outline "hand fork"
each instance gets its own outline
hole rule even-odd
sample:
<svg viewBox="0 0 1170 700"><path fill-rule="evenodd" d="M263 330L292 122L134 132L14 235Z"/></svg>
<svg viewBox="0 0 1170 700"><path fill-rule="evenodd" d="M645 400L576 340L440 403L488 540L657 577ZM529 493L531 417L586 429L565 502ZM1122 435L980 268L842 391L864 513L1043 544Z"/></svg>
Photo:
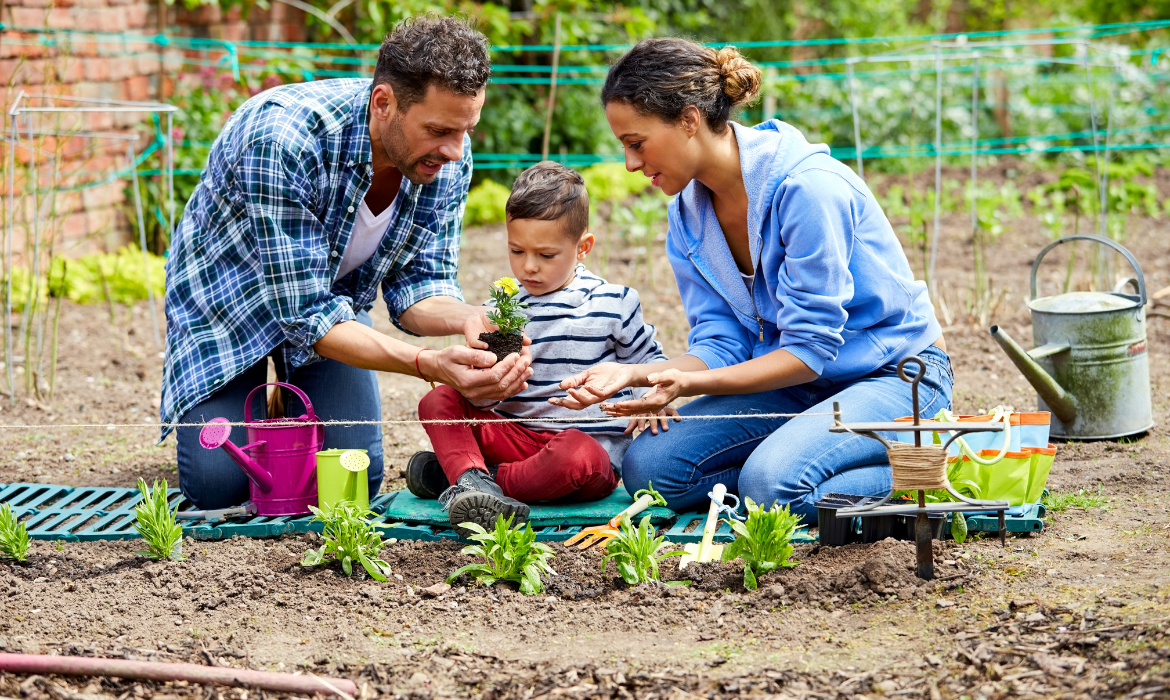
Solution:
<svg viewBox="0 0 1170 700"><path fill-rule="evenodd" d="M631 518L647 509L655 501L654 496L648 492L639 496L637 500L623 511L611 518L606 525L588 527L583 529L564 543L566 547L571 546L579 542L578 549L585 550L598 544L604 543L620 534L618 529L622 518L627 516Z"/></svg>

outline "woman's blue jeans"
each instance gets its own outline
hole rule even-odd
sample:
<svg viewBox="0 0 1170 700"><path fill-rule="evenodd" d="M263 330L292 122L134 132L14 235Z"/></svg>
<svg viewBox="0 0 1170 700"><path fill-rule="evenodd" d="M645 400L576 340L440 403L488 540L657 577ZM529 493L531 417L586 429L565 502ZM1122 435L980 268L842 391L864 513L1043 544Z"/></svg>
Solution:
<svg viewBox="0 0 1170 700"><path fill-rule="evenodd" d="M333 360L324 360L296 369L291 377L279 379L304 391L312 403L316 414L322 421L381 421L380 397L375 371L356 368ZM244 473L222 449L208 450L199 445L199 427L176 429L178 443L177 456L180 490L198 509L216 509L239 505L249 499L249 482ZM221 389L182 416L179 423L204 423L212 418L223 416L235 424L244 420L244 402L249 392L267 381L268 358L266 357L229 382ZM371 497L379 492L383 476L383 451L381 425L329 426L325 427L324 448L366 449L370 460L368 471L369 492ZM286 416L298 416L306 413L303 404L293 393L285 391L283 395ZM254 418L264 416L266 411L265 391L258 391L253 398L252 414ZM238 447L247 443L245 427L232 427L231 439ZM371 321L367 313L361 312L356 319L369 327Z"/></svg>
<svg viewBox="0 0 1170 700"><path fill-rule="evenodd" d="M885 495L892 488L891 472L882 443L859 435L830 433L832 415L805 415L792 418L745 418L753 413L790 413L831 414L833 401L840 402L843 422L889 421L912 414L911 386L898 377L895 365L890 365L854 381L819 386L821 382L754 394L701 397L679 409L681 415L745 415L744 419L683 420L657 435L645 431L633 441L623 460L623 481L630 494L652 483L675 511L704 507L714 484L722 482L731 491L763 505L786 504L807 523L816 519L815 503L825 494ZM921 416L932 417L942 408L950 408L953 376L948 355L933 345L919 354L927 365L919 388ZM917 365L908 362L906 372L912 376Z"/></svg>

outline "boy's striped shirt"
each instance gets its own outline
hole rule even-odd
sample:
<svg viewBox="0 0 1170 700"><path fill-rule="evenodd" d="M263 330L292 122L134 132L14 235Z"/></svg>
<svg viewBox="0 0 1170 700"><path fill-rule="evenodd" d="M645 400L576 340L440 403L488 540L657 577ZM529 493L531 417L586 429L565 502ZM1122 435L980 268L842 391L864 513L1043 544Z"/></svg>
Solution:
<svg viewBox="0 0 1170 700"><path fill-rule="evenodd" d="M596 404L578 412L548 403L550 397L568 395L559 386L561 381L602 362L638 364L668 360L655 338L655 328L643 320L638 293L631 288L608 283L579 265L572 282L564 289L541 296L533 296L522 290L515 299L529 306L524 311L529 320L525 330L532 341L531 348L533 373L526 390L504 401L485 405L503 417L527 419L522 423L528 428L544 431L580 430L596 438L606 449L616 469L631 439L624 435L627 419L575 423L542 421L547 418L605 417ZM613 401L629 400L645 393L647 389L623 389L613 397Z"/></svg>

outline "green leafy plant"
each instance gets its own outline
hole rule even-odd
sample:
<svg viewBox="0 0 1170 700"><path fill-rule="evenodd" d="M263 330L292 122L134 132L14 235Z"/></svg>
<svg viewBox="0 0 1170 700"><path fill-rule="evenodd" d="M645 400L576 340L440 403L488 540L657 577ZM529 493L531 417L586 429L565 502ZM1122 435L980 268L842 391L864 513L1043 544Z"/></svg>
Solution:
<svg viewBox="0 0 1170 700"><path fill-rule="evenodd" d="M490 288L491 299L496 308L487 311L487 316L494 324L498 326L500 335L519 335L529 320L521 313L520 309L527 308L527 305L516 301L515 297L520 288L519 282L512 277L504 277L495 281Z"/></svg>
<svg viewBox="0 0 1170 700"><path fill-rule="evenodd" d="M0 506L0 557L21 561L25 561L28 555L29 547L29 538L26 525L18 520L15 516L10 505L6 503Z"/></svg>
<svg viewBox="0 0 1170 700"><path fill-rule="evenodd" d="M376 580L385 582L391 570L389 564L377 557L385 544L375 524L370 519L375 513L366 509L361 509L349 502L343 500L331 508L321 509L309 506L315 517L310 521L323 523L322 537L325 542L320 548L306 552L300 565L310 567L325 563L329 554L340 562L343 570L347 576L352 576L354 563L360 563L369 575Z"/></svg>
<svg viewBox="0 0 1170 700"><path fill-rule="evenodd" d="M148 549L136 552L152 559L159 560L165 559L182 560L181 549L182 528L176 523L177 503L172 511L168 505L168 485L165 479L160 483L156 480L149 489L144 479L138 478L138 486L142 499L135 509L136 520L134 525L146 542Z"/></svg>
<svg viewBox="0 0 1170 700"><path fill-rule="evenodd" d="M634 526L628 517L623 517L619 527L619 534L607 543L607 555L601 563L601 568L604 573L608 563L612 559L621 578L629 585L659 580L659 565L665 558L685 554L680 550L663 552L672 545L662 536L657 536L649 515L644 516L638 525Z"/></svg>
<svg viewBox="0 0 1170 700"><path fill-rule="evenodd" d="M734 542L724 548L723 561L731 561L738 558L744 561L744 586L749 590L756 590L759 575L782 568L794 567L799 563L789 559L793 551L791 541L801 517L790 514L788 506L781 508L775 503L766 511L749 498L745 497L744 501L748 514L745 523L731 518L727 521L737 537Z"/></svg>
<svg viewBox="0 0 1170 700"><path fill-rule="evenodd" d="M492 180L485 180L469 191L466 204L464 218L464 225L469 226L497 223L505 221L506 215L506 204L511 191L503 185Z"/></svg>
<svg viewBox="0 0 1170 700"><path fill-rule="evenodd" d="M490 586L499 581L510 581L519 583L521 593L534 596L544 590L543 575L555 574L548 563L554 556L552 549L546 544L535 541L535 533L528 523L512 528L512 517L505 519L501 514L497 519L493 530L489 532L476 523L462 523L462 527L474 532L470 539L477 543L464 548L461 553L482 557L484 561L460 567L448 577L447 581L451 582L467 572L481 585Z"/></svg>

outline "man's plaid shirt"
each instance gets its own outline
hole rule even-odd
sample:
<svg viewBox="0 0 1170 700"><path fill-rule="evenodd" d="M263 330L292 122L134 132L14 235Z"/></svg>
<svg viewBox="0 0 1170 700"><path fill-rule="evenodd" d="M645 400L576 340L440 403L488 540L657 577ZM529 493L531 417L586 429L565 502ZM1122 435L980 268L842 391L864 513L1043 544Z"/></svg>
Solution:
<svg viewBox="0 0 1170 700"><path fill-rule="evenodd" d="M286 371L320 359L311 347L336 323L354 319L357 311L371 308L380 283L392 320L421 299L439 295L463 299L456 278L463 212L472 170L469 140L465 139L463 160L444 165L434 183L418 186L403 178L398 213L373 257L342 279L334 282L359 208L372 180L372 162L368 123L371 80L347 79L318 81L275 88L250 99L234 113L212 147L209 160L175 234L167 264L167 342L160 413L164 437L186 412L282 344Z"/></svg>

